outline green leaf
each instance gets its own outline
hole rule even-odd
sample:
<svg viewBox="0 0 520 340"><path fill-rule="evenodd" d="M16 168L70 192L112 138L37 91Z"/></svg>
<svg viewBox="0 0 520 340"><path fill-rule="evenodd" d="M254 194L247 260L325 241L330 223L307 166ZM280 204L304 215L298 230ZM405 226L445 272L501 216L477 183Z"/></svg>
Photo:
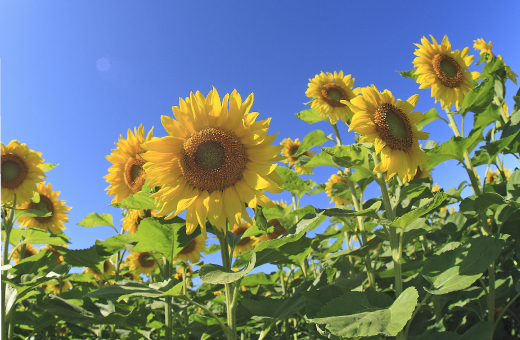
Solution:
<svg viewBox="0 0 520 340"><path fill-rule="evenodd" d="M483 147L487 152L490 158L489 161L490 163L494 161L497 155L500 153L512 143L519 136L520 136L518 131L516 133L509 136L505 138L502 138L493 142L489 143L488 143L484 146Z"/></svg>
<svg viewBox="0 0 520 340"><path fill-rule="evenodd" d="M343 145L341 146L322 148L324 152L330 153L333 157L333 161L338 165L347 168L353 168L358 169L374 176L371 171L370 166L368 155L366 148L356 145Z"/></svg>
<svg viewBox="0 0 520 340"><path fill-rule="evenodd" d="M426 125L436 120L441 119L447 123L449 126L449 122L445 119L440 116L435 108L433 108L424 113L425 117L421 122L416 123L416 127L420 130Z"/></svg>
<svg viewBox="0 0 520 340"><path fill-rule="evenodd" d="M98 243L101 246L109 253L115 253L123 249L125 249L129 251L133 251L133 248L136 242L135 239L136 238L135 234L121 234L123 235L112 236L105 240Z"/></svg>
<svg viewBox="0 0 520 340"><path fill-rule="evenodd" d="M493 329L490 323L486 321L480 321L474 325L461 336L458 340L487 340L493 338Z"/></svg>
<svg viewBox="0 0 520 340"><path fill-rule="evenodd" d="M471 136L467 138L454 136L446 142L430 150L426 150L426 154L430 157L430 161L427 165L426 170L432 169L437 165L447 160L452 159L458 160L461 164L464 160L464 151L467 150L470 152L470 147L476 142L482 138L481 134L476 133Z"/></svg>
<svg viewBox="0 0 520 340"><path fill-rule="evenodd" d="M389 225L392 227L405 229L405 228L420 217L426 214L440 206L448 198L444 192L438 192L433 199L427 201L432 202L424 205L414 210L413 210L398 218Z"/></svg>
<svg viewBox="0 0 520 340"><path fill-rule="evenodd" d="M425 290L432 294L439 295L445 294L450 292L464 289L472 285L488 268L495 260L501 252L504 241L490 236L481 236L477 238L469 239L467 243L461 245L455 248L430 257L425 263L422 272L423 277L432 284L430 288L425 287Z"/></svg>
<svg viewBox="0 0 520 340"><path fill-rule="evenodd" d="M7 271L10 273L17 276L25 274L38 275L44 275L55 267L56 267L56 259L52 253L48 251L40 251L32 256L22 259L17 265Z"/></svg>
<svg viewBox="0 0 520 340"><path fill-rule="evenodd" d="M275 170L281 177L284 182L281 188L290 192L301 198L304 194L312 189L312 188L293 171L287 168L277 166Z"/></svg>
<svg viewBox="0 0 520 340"><path fill-rule="evenodd" d="M255 216L255 220L257 228L262 231L265 232L266 232L270 225L268 224L266 219L263 213L263 210L261 206L258 206L256 210Z"/></svg>
<svg viewBox="0 0 520 340"><path fill-rule="evenodd" d="M489 105L493 102L494 94L494 82L492 78L487 78L481 82L481 83L466 94L463 101L460 109L457 113L464 115L468 112L472 112L477 113L484 112Z"/></svg>
<svg viewBox="0 0 520 340"><path fill-rule="evenodd" d="M223 284L235 282L243 277L252 270L255 266L256 259L256 255L257 254L253 253L249 262L246 267L236 272L218 265L210 264L202 265L199 271L199 275L201 279L204 283L215 284Z"/></svg>
<svg viewBox="0 0 520 340"><path fill-rule="evenodd" d="M320 310L327 304L332 301L341 296L344 292L340 287L333 285L328 285L316 290L314 290L303 292L302 293L306 301L306 312L307 318L311 319L315 317Z"/></svg>
<svg viewBox="0 0 520 340"><path fill-rule="evenodd" d="M353 249L349 249L336 252L335 252L328 257L328 259L331 259L344 256L354 256L363 257L367 255L371 250L384 241L385 240L380 237L376 236L368 241L365 245L359 248Z"/></svg>
<svg viewBox="0 0 520 340"><path fill-rule="evenodd" d="M312 168L320 166L332 166L338 169L340 169L333 160L333 158L330 154L323 152L317 154L312 157L302 156L299 158L296 164L300 166L310 167Z"/></svg>
<svg viewBox="0 0 520 340"><path fill-rule="evenodd" d="M396 299L394 303L388 306L392 299L387 295L383 293L367 292L363 293L359 292L348 292L330 302L318 312L317 317L310 320L316 323L325 324L327 329L333 334L342 337L367 337L382 334L388 336L395 336L403 329L407 322L411 317L417 303L418 293L414 287L409 287Z"/></svg>
<svg viewBox="0 0 520 340"><path fill-rule="evenodd" d="M409 78L413 80L417 80L419 76L415 74L416 69L412 69L408 71L397 71L400 75L406 78Z"/></svg>
<svg viewBox="0 0 520 340"><path fill-rule="evenodd" d="M494 56L490 62L486 63L486 64L483 68L481 75L475 80L479 81L488 78L489 75L499 75L505 73L505 63L501 60L498 58Z"/></svg>
<svg viewBox="0 0 520 340"><path fill-rule="evenodd" d="M103 263L111 254L106 252L102 246L96 245L86 249L74 250L59 246L52 246L62 254L64 258L64 262L72 266L79 267L88 267L97 271L103 274Z"/></svg>
<svg viewBox="0 0 520 340"><path fill-rule="evenodd" d="M253 314L253 319L258 320L268 320L272 321L285 319L293 315L305 306L305 302L304 298L301 294L297 293L287 298L276 299L260 296L255 296L254 299L242 299L241 304Z"/></svg>
<svg viewBox="0 0 520 340"><path fill-rule="evenodd" d="M314 130L309 133L303 140L297 151L292 157L297 157L301 155L306 151L307 151L313 147L321 145L326 142L332 140L331 138L327 137L323 131L319 130Z"/></svg>
<svg viewBox="0 0 520 340"><path fill-rule="evenodd" d="M476 198L473 204L474 206L475 211L486 211L487 209L491 209L496 210L496 208L500 205L504 204L505 202L504 198L498 194L494 193L483 193Z"/></svg>
<svg viewBox="0 0 520 340"><path fill-rule="evenodd" d="M402 187L401 187L399 195L399 202L406 200L415 198L419 196L424 192L426 188L424 185L418 184L409 184Z"/></svg>
<svg viewBox="0 0 520 340"><path fill-rule="evenodd" d="M241 287L242 286L248 286L267 285L271 285L275 283L264 273L260 272L261 273L257 273L244 276L240 282Z"/></svg>
<svg viewBox="0 0 520 340"><path fill-rule="evenodd" d="M300 112L295 114L297 118L306 122L309 124L312 124L321 121L327 121L327 117L322 117L320 116L318 111L314 109L310 109L304 110Z"/></svg>
<svg viewBox="0 0 520 340"><path fill-rule="evenodd" d="M144 209L150 210L159 209L155 204L154 198L152 198L148 192L140 192L126 198L120 203L109 204L117 208L121 208L139 210L146 210Z"/></svg>
<svg viewBox="0 0 520 340"><path fill-rule="evenodd" d="M32 209L14 209L15 213L15 218L18 219L21 217L45 217L52 216L52 213L50 212L45 208L44 208L40 210Z"/></svg>
<svg viewBox="0 0 520 340"><path fill-rule="evenodd" d="M66 237L62 236L65 234L50 234L43 230L35 228L24 229L12 228L12 234L16 234L11 237L11 242L16 241L16 244L12 244L16 246L21 239L24 238L22 244L45 244L56 245L71 244Z"/></svg>
<svg viewBox="0 0 520 340"><path fill-rule="evenodd" d="M44 165L42 169L43 172L47 172L58 166L60 164L44 163Z"/></svg>
<svg viewBox="0 0 520 340"><path fill-rule="evenodd" d="M95 212L93 212L83 219L81 222L80 222L76 224L85 227L86 227L109 226L114 227L113 222L113 216L110 214L102 214L100 215Z"/></svg>

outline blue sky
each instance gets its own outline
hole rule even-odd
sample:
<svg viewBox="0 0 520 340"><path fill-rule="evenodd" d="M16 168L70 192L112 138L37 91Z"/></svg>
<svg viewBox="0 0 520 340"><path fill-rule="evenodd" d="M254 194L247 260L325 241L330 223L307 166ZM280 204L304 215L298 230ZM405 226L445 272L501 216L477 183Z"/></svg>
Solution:
<svg viewBox="0 0 520 340"><path fill-rule="evenodd" d="M309 78L322 71L331 72L342 70L356 79L355 87L374 85L381 91L387 89L403 100L416 93L421 95L416 110L424 112L434 107L444 114L430 96L430 90L420 90L414 81L403 78L396 72L413 68L415 45L424 36L432 35L439 41L447 34L454 50L470 46L470 54L478 55L471 45L478 38L493 42L493 53L502 55L507 65L520 74L518 1L510 0L494 4L487 1L460 2L380 1L347 2L275 1L240 2L232 1L2 1L0 5L1 111L1 141L6 144L15 139L42 153L46 162L59 163L58 167L47 173L47 179L71 208L65 233L72 238L72 249L88 248L97 239L105 239L115 232L109 227L88 229L75 225L91 212L112 213L117 224L121 212L109 206L112 197L107 196L105 179L110 163L106 160L119 136L142 123L147 131L154 125L154 136L167 135L160 122L160 115L171 115L171 107L178 105L178 98L189 96L190 91L201 91L205 96L214 85L222 96L236 89L244 98L252 92L256 95L252 109L260 113L259 119L272 118L270 133L279 133L275 144L288 137L301 139L313 129L322 129L328 134L333 132L328 123L310 125L295 118L293 114L307 108L303 103L309 100L305 95ZM434 181L446 189L459 184L466 176L462 168L452 161L439 166L433 173ZM431 139L443 142L452 136L451 130L442 122L436 121L425 127ZM329 199L324 194L302 199L302 203L327 208ZM335 169L318 170L312 179L324 184ZM354 137L341 122L339 127L344 143L353 143ZM508 104L519 87L508 81L506 93ZM517 160L506 160L509 167L518 166ZM481 66L471 65L470 71L481 71ZM467 132L473 119L467 119Z"/></svg>

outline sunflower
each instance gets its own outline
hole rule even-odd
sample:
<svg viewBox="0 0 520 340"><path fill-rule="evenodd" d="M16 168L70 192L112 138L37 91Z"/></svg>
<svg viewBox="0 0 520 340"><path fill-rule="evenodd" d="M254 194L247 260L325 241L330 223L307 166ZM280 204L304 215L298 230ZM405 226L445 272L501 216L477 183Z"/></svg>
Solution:
<svg viewBox="0 0 520 340"><path fill-rule="evenodd" d="M137 130L134 126L134 133L130 128L127 133L127 140L120 136L118 143L116 143L117 149L112 149L112 153L105 158L113 164L109 169L109 173L104 177L110 185L106 188L108 196L114 196L112 203L119 203L129 196L136 193L140 192L145 181L144 176L144 171L143 166L146 162L141 156L146 152L142 147L142 143L151 140L153 135L153 127L148 133L145 138L145 131L142 123Z"/></svg>
<svg viewBox="0 0 520 340"><path fill-rule="evenodd" d="M188 288L192 286L192 281L190 277L192 276L193 272L193 270L191 266L188 266L186 270L186 283ZM176 268L176 273L174 276L175 279L181 282L183 281L183 277L184 267L181 265Z"/></svg>
<svg viewBox="0 0 520 340"><path fill-rule="evenodd" d="M37 254L38 252L38 250L34 248L33 248L31 244L26 244L25 246L25 250L23 258L24 259ZM14 259L15 264L17 264L21 261L20 256L21 247L17 247L12 256L13 261Z"/></svg>
<svg viewBox="0 0 520 340"><path fill-rule="evenodd" d="M252 236L250 237L243 237L236 245L233 252L233 256L235 257L242 253L244 253L250 250L254 249L255 244L258 243L258 239ZM241 236L248 229L252 226L251 224L246 222L242 222L242 223L234 225L230 231L237 236Z"/></svg>
<svg viewBox="0 0 520 340"><path fill-rule="evenodd" d="M30 150L25 144L20 144L17 140L13 140L6 146L1 142L1 204L13 201L16 194L16 204L21 204L28 201L33 197L36 190L36 184L42 182L45 175L42 170L44 161L41 157L41 153Z"/></svg>
<svg viewBox="0 0 520 340"><path fill-rule="evenodd" d="M128 272L121 275L123 278L131 280L140 281L142 280L141 276L139 274L131 273L133 272Z"/></svg>
<svg viewBox="0 0 520 340"><path fill-rule="evenodd" d="M159 258L154 260L153 252L136 252L130 254L125 260L126 264L130 270L137 274L144 274L148 277L155 272L158 267L157 263L161 263L163 259Z"/></svg>
<svg viewBox="0 0 520 340"><path fill-rule="evenodd" d="M277 201L279 200L277 200L273 202L277 205L278 205L283 208L287 208L288 205L286 200L285 203L283 200Z"/></svg>
<svg viewBox="0 0 520 340"><path fill-rule="evenodd" d="M438 192L440 190L440 186L436 183L432 188L432 192Z"/></svg>
<svg viewBox="0 0 520 340"><path fill-rule="evenodd" d="M282 141L281 145L283 146L282 154L287 158L284 161L284 163L289 163L290 166L294 166L296 173L305 174L310 174L313 168L307 167L301 167L295 164L301 156L296 157L292 157L297 151L301 144L298 138L294 141L290 138L287 138ZM313 152L306 151L302 154L311 158L313 157Z"/></svg>
<svg viewBox="0 0 520 340"><path fill-rule="evenodd" d="M311 107L319 112L320 117L329 117L331 124L336 124L339 119L343 120L346 123L353 115L352 111L342 101L349 101L356 96L357 89L353 89L355 79L351 78L351 75L343 76L343 70L338 73L335 70L333 74L329 72L326 73L322 72L311 79L306 92L306 96L312 98L312 102Z"/></svg>
<svg viewBox="0 0 520 340"><path fill-rule="evenodd" d="M129 209L127 215L121 220L123 221L122 228L130 234L133 234L137 232L139 226L141 221L146 218L151 217L155 217L158 211L159 210L141 210Z"/></svg>
<svg viewBox="0 0 520 340"><path fill-rule="evenodd" d="M194 239L185 247L179 252L176 258L182 260L187 263L189 262L194 263L199 262L201 257L201 252L203 252L205 247L207 238L203 235L199 235Z"/></svg>
<svg viewBox="0 0 520 340"><path fill-rule="evenodd" d="M273 225L274 229L273 233L263 235L259 237L260 242L261 241L266 241L275 239L284 234L287 232L287 229L283 227L278 219L271 219L266 221L270 224Z"/></svg>
<svg viewBox="0 0 520 340"><path fill-rule="evenodd" d="M347 206L353 202L350 200L345 199L339 196L333 196L332 193L332 187L334 183L338 183L341 182L347 184L347 183L346 179L342 177L343 173L342 171L338 171L338 175L334 174L330 177L328 182L326 184L326 188L327 196L332 198L330 202L330 203L335 202L336 207L337 206Z"/></svg>
<svg viewBox="0 0 520 340"><path fill-rule="evenodd" d="M491 184L496 178L500 178L500 172L498 171L488 171L486 175L486 183ZM506 179L509 180L512 174L510 169L505 169L504 172L506 176Z"/></svg>
<svg viewBox="0 0 520 340"><path fill-rule="evenodd" d="M85 269L85 273L87 273L91 274L98 280L104 280L104 278L109 278L114 272L114 266L110 260L105 260L103 266L103 274L98 271L88 267L88 268Z"/></svg>
<svg viewBox="0 0 520 340"><path fill-rule="evenodd" d="M71 208L64 205L66 201L58 200L59 192L54 192L50 183L46 184L41 183L36 187L40 197L40 203L27 202L22 205L22 209L32 209L39 210L45 208L53 214L51 216L43 217L20 217L18 220L21 226L25 226L28 228L38 228L54 234L60 233L65 227L62 222L68 222L68 215L67 211L71 209Z"/></svg>
<svg viewBox="0 0 520 340"><path fill-rule="evenodd" d="M478 40L474 40L474 43L473 48L479 51L481 55L484 53L488 53L489 55L488 63L491 60L492 56L492 42L487 43L482 39L476 39Z"/></svg>
<svg viewBox="0 0 520 340"><path fill-rule="evenodd" d="M53 253L53 254L56 259L56 265L59 265L63 263L64 261L63 255L51 245L47 245L47 247L42 247L41 250L47 250ZM63 247L68 248L68 245L60 245Z"/></svg>
<svg viewBox="0 0 520 340"><path fill-rule="evenodd" d="M431 44L425 36L421 40L423 45L415 44L419 48L413 53L418 56L414 59L413 64L417 68L414 74L418 76L417 82L421 84L419 88L422 89L431 88L436 103L440 98L442 109L449 109L454 102L458 111L466 93L470 91L473 87L469 81L475 79L479 76L479 72L469 72L467 68L473 61L474 56L468 56L469 47L459 50L451 51L451 45L446 35L440 46L431 35L433 43Z"/></svg>
<svg viewBox="0 0 520 340"><path fill-rule="evenodd" d="M386 181L397 174L405 183L413 179L419 169L424 172L428 157L425 152L421 150L418 143L419 139L423 140L428 138L429 134L418 130L415 124L425 118L420 112L411 112L418 101L418 95L414 95L405 102L398 99L397 103L389 90L384 90L381 94L373 84L372 86L361 89L362 95L355 98L348 104L355 113L349 131L353 130L361 135L360 142L374 143L375 149L377 154L381 153L381 161L373 170L377 173L386 173Z"/></svg>
<svg viewBox="0 0 520 340"><path fill-rule="evenodd" d="M156 138L143 144L144 149L149 150L143 156L147 162L144 167L150 186L161 186L160 190L152 195L161 209L156 216L170 219L186 210L186 221L187 233L191 234L199 224L204 235L206 218L217 228L222 231L227 230L226 219L230 224L242 222L242 218L251 220L246 211L246 204L253 209L257 206L274 207L271 201L262 191L278 193L283 191L279 188L283 181L275 170L277 161L283 160L283 156L278 155L282 147L272 144L276 135L267 135L270 119L254 122L259 113L249 111L253 102L253 93L243 102L236 90L226 95L222 102L215 88L205 98L199 91L184 100L180 99L179 107L172 107L176 120L166 116L161 116L163 125L170 136Z"/></svg>
<svg viewBox="0 0 520 340"><path fill-rule="evenodd" d="M59 283L57 284L51 285L47 285L46 288L50 290L54 295L56 295L60 294L60 287ZM62 284L62 289L61 291L62 293L68 291L72 288L72 286L69 281L63 281Z"/></svg>

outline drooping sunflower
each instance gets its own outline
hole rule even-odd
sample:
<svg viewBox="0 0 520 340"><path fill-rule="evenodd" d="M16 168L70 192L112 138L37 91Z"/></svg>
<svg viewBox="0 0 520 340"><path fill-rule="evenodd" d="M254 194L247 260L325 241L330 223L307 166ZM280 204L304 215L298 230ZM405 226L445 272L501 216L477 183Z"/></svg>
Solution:
<svg viewBox="0 0 520 340"><path fill-rule="evenodd" d="M347 184L347 183L346 179L342 177L343 173L342 171L338 171L337 176L335 173L331 176L326 184L326 190L327 196L332 198L330 202L330 203L335 202L335 206L347 206L353 202L350 200L345 199L339 196L333 196L332 193L332 187L334 183L339 183L341 182Z"/></svg>
<svg viewBox="0 0 520 340"><path fill-rule="evenodd" d="M412 112L418 100L418 95L411 96L405 103L400 98L396 101L390 91L384 90L381 94L373 84L372 86L361 89L362 95L355 98L348 104L355 113L349 131L353 130L362 136L360 142L374 143L376 153L381 155L381 161L373 170L377 173L385 173L387 181L397 174L405 183L413 179L419 169L423 172L428 158L425 152L421 150L418 143L419 139L423 140L428 138L429 134L418 130L415 124L425 118L421 112Z"/></svg>
<svg viewBox="0 0 520 340"><path fill-rule="evenodd" d="M179 252L176 258L182 260L187 263L189 262L194 263L199 262L201 257L201 252L203 252L205 247L207 238L205 235L201 234L194 239L185 247Z"/></svg>
<svg viewBox="0 0 520 340"><path fill-rule="evenodd" d="M473 87L469 81L475 79L479 76L479 72L471 72L467 69L473 61L474 56L468 56L469 47L464 48L462 51L456 50L452 51L450 43L447 36L444 37L440 46L435 39L431 36L433 43L430 43L426 36L421 39L423 45L414 44L419 48L413 53L418 56L414 59L413 63L416 68L415 75L418 76L417 82L421 84L419 88L424 89L431 88L432 97L435 97L435 102L441 101L441 105L443 109L449 109L454 103L458 111L466 93L470 91Z"/></svg>
<svg viewBox="0 0 520 340"><path fill-rule="evenodd" d="M122 228L130 234L133 234L137 232L140 222L144 219L148 217L155 217L158 211L159 210L141 210L129 209L127 216L123 217L122 222L123 220Z"/></svg>
<svg viewBox="0 0 520 340"><path fill-rule="evenodd" d="M114 266L110 260L105 260L103 266L103 273L100 273L100 272L89 267L85 269L85 273L89 273L93 275L97 280L104 280L105 277L107 279L114 274Z"/></svg>
<svg viewBox="0 0 520 340"><path fill-rule="evenodd" d="M145 131L142 123L137 130L134 126L134 132L129 128L126 140L121 136L116 144L117 148L112 150L112 153L106 157L113 165L109 167L109 173L104 177L110 185L107 188L109 196L114 196L112 203L119 203L129 196L141 191L143 183L145 183L143 166L146 162L142 156L146 151L142 148L142 143L151 140L153 136L153 127L145 137Z"/></svg>
<svg viewBox="0 0 520 340"><path fill-rule="evenodd" d="M43 182L43 178L46 177L42 170L44 161L41 157L41 153L31 150L24 144L20 144L17 140L13 140L6 146L1 142L1 204L13 201L16 194L16 204L21 204L30 200L33 196L36 190L36 184Z"/></svg>
<svg viewBox="0 0 520 340"><path fill-rule="evenodd" d="M347 123L349 118L353 116L352 112L342 101L344 100L349 101L356 96L357 89L353 89L355 79L351 78L351 75L344 76L342 71L338 72L334 71L334 74L328 72L326 73L322 72L311 79L306 92L307 97L313 98L311 107L318 111L321 117L328 117L333 125L340 119Z"/></svg>
<svg viewBox="0 0 520 340"><path fill-rule="evenodd" d="M68 212L66 212L72 208L64 205L65 201L57 199L60 193L60 191L54 192L50 183L45 184L41 183L36 187L40 197L39 203L27 202L22 205L22 209L34 209L39 210L45 208L53 214L51 216L43 217L20 217L18 220L21 225L30 228L38 228L54 234L60 233L61 230L66 229L63 222L68 222Z"/></svg>
<svg viewBox="0 0 520 340"><path fill-rule="evenodd" d="M226 219L230 225L241 222L242 218L250 221L245 205L253 209L257 206L275 207L263 191L279 193L282 180L275 170L277 161L283 160L283 156L278 155L282 147L270 144L274 141L275 135L267 135L270 119L254 122L259 113L249 111L253 102L253 93L243 102L236 90L226 95L222 102L215 88L205 97L199 91L185 100L181 99L178 107L173 107L173 114L177 120L166 116L161 117L163 125L170 136L156 138L143 144L144 149L149 151L142 156L147 162L144 167L146 171L145 177L150 180L150 186L161 186L160 190L152 195L161 209L156 216L170 219L186 210L186 221L187 233L191 234L199 224L204 235L206 218L221 231L226 230Z"/></svg>
<svg viewBox="0 0 520 340"><path fill-rule="evenodd" d="M309 167L302 167L295 164L301 156L296 157L292 157L297 151L301 144L298 138L294 141L290 138L285 138L281 143L282 147L283 145L282 153L286 158L283 163L289 163L289 165L294 167L296 173L305 174L310 174L313 168ZM302 154L311 158L313 157L313 152L309 151L306 151Z"/></svg>
<svg viewBox="0 0 520 340"><path fill-rule="evenodd" d="M256 243L258 243L258 238L252 236L250 237L243 237L236 245L233 252L233 256L235 257L242 253L244 253L250 250L254 249ZM248 229L252 226L251 224L246 222L242 222L242 223L234 225L230 231L237 236L241 236Z"/></svg>
<svg viewBox="0 0 520 340"><path fill-rule="evenodd" d="M24 259L37 254L38 252L38 250L34 248L33 248L31 244L26 244L25 246L25 250L23 258ZM13 261L14 259L15 264L17 264L21 261L20 258L21 247L18 247L14 252L12 256Z"/></svg>
<svg viewBox="0 0 520 340"><path fill-rule="evenodd" d="M281 225L280 221L277 219L270 219L266 221L270 224L273 225L274 229L272 233L263 235L259 237L260 242L261 241L266 241L275 239L284 234L287 232L287 229Z"/></svg>
<svg viewBox="0 0 520 340"><path fill-rule="evenodd" d="M137 274L144 274L148 277L155 272L158 267L157 263L162 263L162 258L157 257L155 261L154 258L153 253L147 252L134 252L129 255L125 260L126 264L130 270Z"/></svg>

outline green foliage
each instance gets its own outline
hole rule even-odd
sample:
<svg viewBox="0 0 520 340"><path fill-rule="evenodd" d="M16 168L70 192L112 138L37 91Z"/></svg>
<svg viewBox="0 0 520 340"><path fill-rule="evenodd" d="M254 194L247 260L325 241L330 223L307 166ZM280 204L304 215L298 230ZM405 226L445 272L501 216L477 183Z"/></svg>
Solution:
<svg viewBox="0 0 520 340"><path fill-rule="evenodd" d="M293 157L297 157L301 155L306 151L312 148L313 147L321 145L326 142L332 140L330 137L326 136L324 132L320 130L315 130L311 132L303 139L303 140L300 146L295 154L293 154Z"/></svg>
<svg viewBox="0 0 520 340"><path fill-rule="evenodd" d="M243 277L252 270L255 266L256 259L256 255L257 254L253 253L249 262L245 268L236 272L218 265L210 264L205 265L201 266L199 274L203 282L211 284L222 284L235 282Z"/></svg>
<svg viewBox="0 0 520 340"><path fill-rule="evenodd" d="M114 227L113 223L113 219L112 215L108 214L102 214L100 215L95 212L93 212L86 217L80 222L76 225L79 225L85 227L107 226L109 226Z"/></svg>
<svg viewBox="0 0 520 340"><path fill-rule="evenodd" d="M130 209L139 210L144 210L146 209L151 210L158 209L153 198L151 197L149 193L143 191L138 193L131 195L119 203L109 204L112 206L118 208Z"/></svg>
<svg viewBox="0 0 520 340"><path fill-rule="evenodd" d="M312 124L321 121L327 121L327 118L325 117L320 116L318 111L314 109L307 109L295 114L297 118L308 123L308 124Z"/></svg>

